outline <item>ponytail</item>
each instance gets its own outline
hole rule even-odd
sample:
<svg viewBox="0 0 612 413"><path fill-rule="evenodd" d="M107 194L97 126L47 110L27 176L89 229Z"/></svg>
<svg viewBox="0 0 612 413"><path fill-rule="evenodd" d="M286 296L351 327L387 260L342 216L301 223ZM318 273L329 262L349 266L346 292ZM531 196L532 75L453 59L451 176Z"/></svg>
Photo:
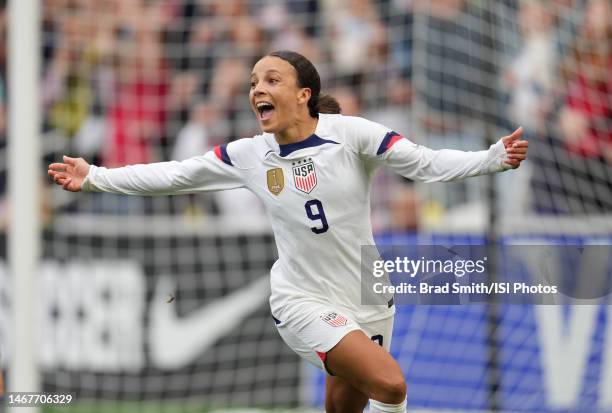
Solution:
<svg viewBox="0 0 612 413"><path fill-rule="evenodd" d="M308 103L309 110L311 117L318 117L318 113L329 114L337 114L341 113L341 108L339 102L333 96L325 94L319 94L321 95L311 97Z"/></svg>

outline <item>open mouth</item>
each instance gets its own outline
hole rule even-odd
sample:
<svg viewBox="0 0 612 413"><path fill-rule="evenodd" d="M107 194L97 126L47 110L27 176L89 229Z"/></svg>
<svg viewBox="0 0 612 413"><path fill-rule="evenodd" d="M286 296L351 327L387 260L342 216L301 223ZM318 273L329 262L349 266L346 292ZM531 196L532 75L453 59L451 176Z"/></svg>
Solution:
<svg viewBox="0 0 612 413"><path fill-rule="evenodd" d="M265 121L270 119L275 109L273 105L271 103L267 102L260 102L256 104L257 112L258 110L259 114L260 120Z"/></svg>

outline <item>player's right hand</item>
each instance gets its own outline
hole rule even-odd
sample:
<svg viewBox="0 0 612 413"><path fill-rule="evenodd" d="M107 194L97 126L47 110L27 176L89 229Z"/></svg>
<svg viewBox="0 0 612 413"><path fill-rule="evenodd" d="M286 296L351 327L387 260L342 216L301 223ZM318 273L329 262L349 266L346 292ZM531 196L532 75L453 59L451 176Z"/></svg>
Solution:
<svg viewBox="0 0 612 413"><path fill-rule="evenodd" d="M65 190L73 192L77 192L81 191L83 182L89 171L90 165L82 158L72 158L67 156L63 156L64 163L53 163L48 166L48 173L55 183L61 186Z"/></svg>

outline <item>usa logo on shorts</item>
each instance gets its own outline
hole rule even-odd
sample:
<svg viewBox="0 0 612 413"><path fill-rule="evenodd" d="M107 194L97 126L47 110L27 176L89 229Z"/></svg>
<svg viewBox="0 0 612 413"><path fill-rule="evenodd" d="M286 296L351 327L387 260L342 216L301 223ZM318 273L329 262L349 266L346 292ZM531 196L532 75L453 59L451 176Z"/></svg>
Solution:
<svg viewBox="0 0 612 413"><path fill-rule="evenodd" d="M298 161L293 163L292 172L293 170L294 181L296 188L302 192L309 193L313 190L317 183L317 178L314 164L311 157L307 159Z"/></svg>
<svg viewBox="0 0 612 413"><path fill-rule="evenodd" d="M337 327L346 325L347 323L347 319L341 315L333 311L328 311L326 312L325 312L320 316L322 320L333 327Z"/></svg>

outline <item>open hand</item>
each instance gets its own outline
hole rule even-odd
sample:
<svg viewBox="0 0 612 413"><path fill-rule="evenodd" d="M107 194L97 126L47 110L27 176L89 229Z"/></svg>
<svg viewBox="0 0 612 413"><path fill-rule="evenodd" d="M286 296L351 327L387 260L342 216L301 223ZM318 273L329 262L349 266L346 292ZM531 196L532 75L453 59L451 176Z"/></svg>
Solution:
<svg viewBox="0 0 612 413"><path fill-rule="evenodd" d="M90 165L82 158L72 158L67 156L63 156L64 163L51 163L48 168L48 173L53 179L55 183L61 186L65 190L73 192L77 192L81 191L83 182L89 171Z"/></svg>
<svg viewBox="0 0 612 413"><path fill-rule="evenodd" d="M520 140L523 134L523 128L519 126L511 135L501 138L505 148L507 156L505 163L515 169L519 167L521 162L526 159L528 148L528 141L524 140Z"/></svg>

